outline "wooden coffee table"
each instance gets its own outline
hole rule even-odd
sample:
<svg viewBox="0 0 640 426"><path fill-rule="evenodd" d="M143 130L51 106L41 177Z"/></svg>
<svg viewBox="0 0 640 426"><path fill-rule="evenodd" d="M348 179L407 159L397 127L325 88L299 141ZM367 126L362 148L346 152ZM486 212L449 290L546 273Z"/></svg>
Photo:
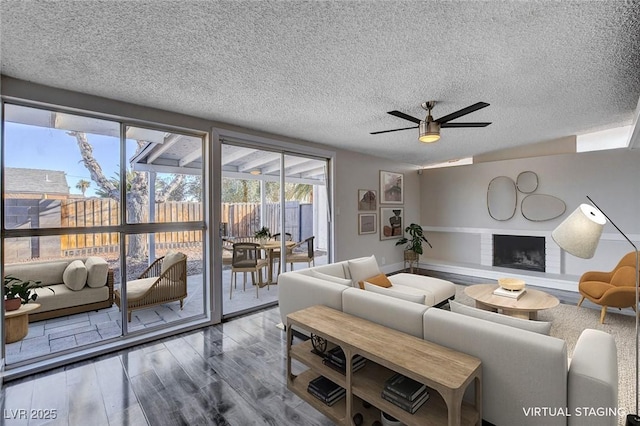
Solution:
<svg viewBox="0 0 640 426"><path fill-rule="evenodd" d="M475 300L476 307L480 309L496 312L501 312L502 314L520 318L533 320L537 319L537 312L540 310L553 308L559 304L559 300L555 297L542 291L527 288L525 294L518 300L507 297L494 295L493 292L498 286L497 284L479 284L470 286L465 288L465 294Z"/></svg>

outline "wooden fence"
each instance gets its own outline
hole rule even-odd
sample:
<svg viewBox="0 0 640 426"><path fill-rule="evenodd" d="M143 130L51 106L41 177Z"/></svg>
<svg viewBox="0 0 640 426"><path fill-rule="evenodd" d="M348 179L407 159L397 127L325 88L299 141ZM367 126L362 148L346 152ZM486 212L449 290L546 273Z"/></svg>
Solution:
<svg viewBox="0 0 640 426"><path fill-rule="evenodd" d="M67 228L97 226L110 226L119 224L120 206L117 201L109 199L75 199L71 200L61 200L61 227ZM237 237L253 236L260 227L260 212L262 207L260 203L223 203L221 207L221 221L227 223L227 235ZM71 234L61 236L61 248L63 254L74 255L111 252L119 250L119 233L96 233L94 234ZM202 221L202 203L192 202L166 202L156 204L155 223ZM196 246L202 244L202 233L198 231L182 231L180 232L161 232L155 234L156 248L174 248ZM285 210L286 232L291 233L296 241L299 237L300 211L300 202L287 202ZM278 203L265 204L264 224L274 233L279 231L281 209ZM143 222L148 221L145 215Z"/></svg>

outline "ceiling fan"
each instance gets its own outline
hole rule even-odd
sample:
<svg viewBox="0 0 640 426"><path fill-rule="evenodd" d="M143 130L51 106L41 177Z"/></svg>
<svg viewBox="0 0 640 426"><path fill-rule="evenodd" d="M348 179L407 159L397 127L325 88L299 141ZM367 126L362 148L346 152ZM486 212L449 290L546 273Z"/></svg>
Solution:
<svg viewBox="0 0 640 426"><path fill-rule="evenodd" d="M442 117L436 120L433 119L431 112L437 101L429 101L421 104L422 108L427 110L427 115L424 121L396 110L387 113L415 123L419 126L408 127L396 129L373 132L369 134L378 134L398 131L419 128L419 140L426 143L435 142L440 139L440 128L455 128L484 127L488 126L491 122L449 123L450 121L491 105L482 101Z"/></svg>

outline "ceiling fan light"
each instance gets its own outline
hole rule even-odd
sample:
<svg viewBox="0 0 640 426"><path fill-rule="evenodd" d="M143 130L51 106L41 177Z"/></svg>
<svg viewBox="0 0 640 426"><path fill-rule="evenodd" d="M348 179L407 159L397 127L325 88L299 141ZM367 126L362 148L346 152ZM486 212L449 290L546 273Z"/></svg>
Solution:
<svg viewBox="0 0 640 426"><path fill-rule="evenodd" d="M440 138L440 127L439 123L432 121L421 121L419 128L420 132L419 141L425 143L430 143L438 141Z"/></svg>

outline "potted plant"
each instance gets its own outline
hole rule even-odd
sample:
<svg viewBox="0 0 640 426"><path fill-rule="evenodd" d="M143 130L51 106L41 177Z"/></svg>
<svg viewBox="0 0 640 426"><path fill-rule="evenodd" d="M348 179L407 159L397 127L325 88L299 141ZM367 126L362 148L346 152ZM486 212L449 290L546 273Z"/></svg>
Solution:
<svg viewBox="0 0 640 426"><path fill-rule="evenodd" d="M262 244L263 244L272 236L268 227L263 226L263 227L254 234L254 238L260 242Z"/></svg>
<svg viewBox="0 0 640 426"><path fill-rule="evenodd" d="M8 275L4 277L3 284L4 284L5 310L8 311L19 309L21 305L36 300L38 296L33 289L44 287L40 281L24 280ZM55 293L53 289L49 288L49 290Z"/></svg>
<svg viewBox="0 0 640 426"><path fill-rule="evenodd" d="M409 263L412 273L413 271L413 265L418 263L419 255L423 254L423 242L426 242L432 249L432 246L424 235L422 227L416 223L412 223L404 229L405 231L411 238L403 237L396 242L396 245L401 245L406 244L404 254L404 260Z"/></svg>

